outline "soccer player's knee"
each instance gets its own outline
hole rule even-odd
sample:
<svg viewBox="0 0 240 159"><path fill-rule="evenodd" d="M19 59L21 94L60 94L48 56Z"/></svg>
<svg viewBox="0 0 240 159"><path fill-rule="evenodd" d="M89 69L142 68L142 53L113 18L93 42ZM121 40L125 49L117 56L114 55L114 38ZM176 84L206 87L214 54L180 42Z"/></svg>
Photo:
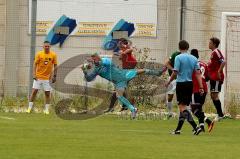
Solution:
<svg viewBox="0 0 240 159"><path fill-rule="evenodd" d="M184 115L181 111L179 117L179 121L184 121L185 119Z"/></svg>
<svg viewBox="0 0 240 159"><path fill-rule="evenodd" d="M45 96L49 98L50 97L50 93L51 92L47 91L45 92Z"/></svg>
<svg viewBox="0 0 240 159"><path fill-rule="evenodd" d="M32 95L36 95L38 92L37 88L36 90L35 88L32 92Z"/></svg>

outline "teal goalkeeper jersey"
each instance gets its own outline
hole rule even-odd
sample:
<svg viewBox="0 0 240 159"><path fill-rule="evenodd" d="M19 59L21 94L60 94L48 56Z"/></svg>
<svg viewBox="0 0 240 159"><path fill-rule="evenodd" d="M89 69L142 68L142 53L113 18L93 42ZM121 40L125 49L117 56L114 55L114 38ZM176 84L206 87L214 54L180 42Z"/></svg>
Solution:
<svg viewBox="0 0 240 159"><path fill-rule="evenodd" d="M90 73L86 73L88 72L84 71L85 78L88 82L94 80L97 75L101 76L103 78L108 80L109 81L113 82L115 84L125 81L129 81L130 80L134 77L136 76L136 71L132 71L125 69L121 69L117 67L117 66L113 64L112 60L109 58L101 58L101 61L99 65L97 66L95 66L94 70Z"/></svg>

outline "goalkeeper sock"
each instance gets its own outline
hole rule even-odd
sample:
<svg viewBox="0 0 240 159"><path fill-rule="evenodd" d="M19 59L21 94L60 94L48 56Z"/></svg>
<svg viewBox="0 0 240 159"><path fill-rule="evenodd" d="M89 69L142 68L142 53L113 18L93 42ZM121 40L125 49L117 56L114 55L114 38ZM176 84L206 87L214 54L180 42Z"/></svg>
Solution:
<svg viewBox="0 0 240 159"><path fill-rule="evenodd" d="M131 112L135 111L135 109L133 105L123 96L120 96L118 97L119 101L123 104L121 105L125 105Z"/></svg>
<svg viewBox="0 0 240 159"><path fill-rule="evenodd" d="M145 74L147 75L151 75L160 76L164 73L162 72L165 72L165 69L161 69L157 70L155 69L153 70L149 69L145 69Z"/></svg>

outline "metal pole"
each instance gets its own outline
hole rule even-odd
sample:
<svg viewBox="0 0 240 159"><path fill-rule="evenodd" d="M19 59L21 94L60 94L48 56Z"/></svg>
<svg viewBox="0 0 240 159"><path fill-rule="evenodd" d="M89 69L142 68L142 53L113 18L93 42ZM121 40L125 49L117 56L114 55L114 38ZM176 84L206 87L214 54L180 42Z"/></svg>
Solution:
<svg viewBox="0 0 240 159"><path fill-rule="evenodd" d="M183 40L184 39L184 35L185 23L185 11L184 11L186 7L186 0L181 0L181 6L180 21L180 40Z"/></svg>
<svg viewBox="0 0 240 159"><path fill-rule="evenodd" d="M32 73L33 71L33 65L35 54L36 38L36 27L37 11L37 0L32 0L31 11L31 22L30 27L31 25L31 43L30 58L30 62L29 79L29 89L28 93L30 97L32 87L33 79Z"/></svg>

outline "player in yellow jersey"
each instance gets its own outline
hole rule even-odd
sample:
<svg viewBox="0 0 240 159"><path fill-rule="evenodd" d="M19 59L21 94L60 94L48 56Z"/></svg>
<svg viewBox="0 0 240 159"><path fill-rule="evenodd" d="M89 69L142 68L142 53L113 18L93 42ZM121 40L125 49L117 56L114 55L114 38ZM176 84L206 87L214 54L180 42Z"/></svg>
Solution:
<svg viewBox="0 0 240 159"><path fill-rule="evenodd" d="M32 92L29 101L29 105L27 111L27 113L30 113L32 109L35 98L39 89L43 89L45 92L45 105L44 114L49 114L50 98L50 94L51 88L50 83L51 79L53 83L56 81L57 71L56 66L57 68L57 57L56 53L50 50L50 43L47 41L45 41L43 45L43 50L38 52L35 57L33 68L33 79L34 79L33 83Z"/></svg>

